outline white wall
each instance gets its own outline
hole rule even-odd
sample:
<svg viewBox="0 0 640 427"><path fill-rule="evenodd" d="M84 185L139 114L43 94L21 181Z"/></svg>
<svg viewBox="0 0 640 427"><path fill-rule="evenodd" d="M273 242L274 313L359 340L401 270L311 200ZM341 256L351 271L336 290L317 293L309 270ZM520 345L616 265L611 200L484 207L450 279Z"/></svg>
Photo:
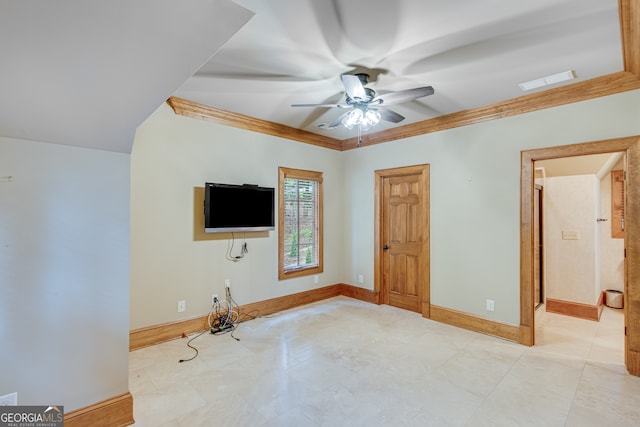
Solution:
<svg viewBox="0 0 640 427"><path fill-rule="evenodd" d="M545 247L546 261L546 298L595 305L600 295L599 256L600 246L599 225L596 221L600 213L600 183L595 175L576 175L572 176L548 177L545 182L544 217L546 236ZM563 233L576 233L575 239L563 235Z"/></svg>
<svg viewBox="0 0 640 427"><path fill-rule="evenodd" d="M175 115L168 106L162 105L137 131L132 154L131 243L131 325L133 329L208 313L212 294L224 295L224 279L230 279L233 299L241 305L342 282L343 238L342 198L344 182L341 152L336 151ZM324 173L324 272L319 275L319 284L314 284L313 276L278 281L277 258L278 239L277 230L266 233L246 233L249 254L239 263L226 260L229 234L208 236L213 240L194 240L194 217L202 217L202 205L194 206L194 187L204 187L205 181L238 184L248 183L278 188L278 166L318 171ZM186 312L177 313L177 300L186 300ZM236 238L242 238L243 233L236 233Z"/></svg>
<svg viewBox="0 0 640 427"><path fill-rule="evenodd" d="M0 395L17 391L20 405L64 404L66 412L126 393L128 388L129 224L129 155L0 137L0 177L13 176L13 182L0 181L0 367Z"/></svg>

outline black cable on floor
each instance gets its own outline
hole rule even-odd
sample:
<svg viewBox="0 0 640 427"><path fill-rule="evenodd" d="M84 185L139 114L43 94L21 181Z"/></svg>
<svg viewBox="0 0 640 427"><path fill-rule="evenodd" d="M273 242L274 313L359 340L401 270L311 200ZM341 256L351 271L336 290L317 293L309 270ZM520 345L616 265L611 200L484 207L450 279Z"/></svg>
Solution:
<svg viewBox="0 0 640 427"><path fill-rule="evenodd" d="M206 332L206 330L193 337L187 342L187 346L195 351L195 353L191 358L187 359L180 359L179 362L180 363L193 360L194 359L198 356L198 352L199 353L197 348L191 345L191 342L202 335Z"/></svg>

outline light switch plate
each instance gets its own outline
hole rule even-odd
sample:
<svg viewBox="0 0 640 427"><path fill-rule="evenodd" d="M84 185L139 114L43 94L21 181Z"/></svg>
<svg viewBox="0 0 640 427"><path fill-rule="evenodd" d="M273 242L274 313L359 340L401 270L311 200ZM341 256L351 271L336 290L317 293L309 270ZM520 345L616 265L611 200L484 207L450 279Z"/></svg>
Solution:
<svg viewBox="0 0 640 427"><path fill-rule="evenodd" d="M580 238L580 232L575 230L562 230L562 239L565 240L579 240Z"/></svg>

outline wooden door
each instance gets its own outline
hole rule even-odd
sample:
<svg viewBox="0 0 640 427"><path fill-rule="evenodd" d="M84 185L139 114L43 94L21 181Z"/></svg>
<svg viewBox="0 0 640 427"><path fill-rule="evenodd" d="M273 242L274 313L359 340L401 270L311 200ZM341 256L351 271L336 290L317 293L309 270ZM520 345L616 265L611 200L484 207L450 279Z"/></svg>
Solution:
<svg viewBox="0 0 640 427"><path fill-rule="evenodd" d="M624 187L625 179L625 170L615 170L611 172L611 238L624 238L624 198L625 191Z"/></svg>
<svg viewBox="0 0 640 427"><path fill-rule="evenodd" d="M534 233L533 237L534 263L533 269L534 297L534 307L538 306L544 302L543 289L543 263L542 258L543 250L542 229L543 231L542 214L542 186L535 184L534 193L533 216Z"/></svg>
<svg viewBox="0 0 640 427"><path fill-rule="evenodd" d="M629 164L629 157L626 153L623 158L622 185L622 220L617 224L621 224L621 233L624 240L623 266L624 270L623 297L624 327L625 366L632 375L640 376L640 366L638 345L640 338L637 327L640 316L636 310L631 311L629 275L632 274L636 280L638 276L636 271L637 263L634 263L633 268L630 274L628 259L627 257L629 244L635 246L635 248L629 248L632 252L637 246L637 239L632 243L629 238L629 234L625 232L624 214L627 213L637 212L639 204L637 196L637 186L631 194L636 196L635 200L630 201L627 196L632 189L630 183L627 179L627 172ZM626 219L633 218L633 215L628 215ZM633 292L638 290L637 286L634 286ZM614 196L613 191L611 195L613 201ZM612 217L614 215L612 203ZM614 177L612 170L612 182ZM634 305L635 309L639 305Z"/></svg>
<svg viewBox="0 0 640 427"><path fill-rule="evenodd" d="M394 169L385 173L380 178L381 206L380 219L381 269L382 275L381 294L383 303L421 313L425 316L429 316L429 262L428 179L428 164L423 166Z"/></svg>

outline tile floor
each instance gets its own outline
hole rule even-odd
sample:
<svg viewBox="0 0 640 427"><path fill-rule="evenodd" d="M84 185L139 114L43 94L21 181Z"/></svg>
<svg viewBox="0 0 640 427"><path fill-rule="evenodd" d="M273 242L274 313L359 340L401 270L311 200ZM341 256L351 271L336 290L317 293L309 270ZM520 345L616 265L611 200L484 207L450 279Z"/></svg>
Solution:
<svg viewBox="0 0 640 427"><path fill-rule="evenodd" d="M130 353L130 390L133 395L136 426L517 426L640 426L640 378L629 376L623 367L623 310L606 308L600 323L537 311L537 345L531 348L424 319L420 315L387 306L378 306L345 297L332 299L243 323L235 330L236 341L229 335L204 334L192 342L200 352L191 362L178 363L179 359L193 356L184 338Z"/></svg>

